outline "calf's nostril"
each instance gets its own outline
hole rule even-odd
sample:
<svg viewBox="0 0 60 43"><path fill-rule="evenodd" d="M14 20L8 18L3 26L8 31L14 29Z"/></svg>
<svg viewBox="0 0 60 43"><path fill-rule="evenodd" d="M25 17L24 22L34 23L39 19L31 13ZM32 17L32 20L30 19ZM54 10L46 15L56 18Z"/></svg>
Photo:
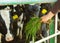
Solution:
<svg viewBox="0 0 60 43"><path fill-rule="evenodd" d="M9 40L9 38L6 39Z"/></svg>

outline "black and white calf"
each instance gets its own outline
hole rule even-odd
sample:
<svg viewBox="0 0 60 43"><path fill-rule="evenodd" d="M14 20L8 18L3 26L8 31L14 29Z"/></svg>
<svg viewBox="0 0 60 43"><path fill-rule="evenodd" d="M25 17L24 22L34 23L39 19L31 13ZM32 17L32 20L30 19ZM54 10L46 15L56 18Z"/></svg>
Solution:
<svg viewBox="0 0 60 43"><path fill-rule="evenodd" d="M13 5L13 11L14 15L13 13L14 16L16 14L18 17L16 23L15 22L17 29L17 35L21 40L22 38L22 34L24 22L24 15L21 9L23 8L19 5ZM16 20L16 19L15 18L15 20Z"/></svg>
<svg viewBox="0 0 60 43"><path fill-rule="evenodd" d="M8 7L2 10L0 10L0 33L4 36L6 41L12 41L14 38L12 31L13 32L12 30L11 23L11 19L10 10L7 10L10 8ZM1 39L0 38L0 40L1 40Z"/></svg>

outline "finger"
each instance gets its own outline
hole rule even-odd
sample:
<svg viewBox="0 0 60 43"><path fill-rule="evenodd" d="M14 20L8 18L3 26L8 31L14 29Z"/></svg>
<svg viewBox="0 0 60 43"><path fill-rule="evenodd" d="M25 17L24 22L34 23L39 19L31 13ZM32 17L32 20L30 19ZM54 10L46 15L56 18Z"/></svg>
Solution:
<svg viewBox="0 0 60 43"><path fill-rule="evenodd" d="M43 22L43 19L41 18L40 22Z"/></svg>
<svg viewBox="0 0 60 43"><path fill-rule="evenodd" d="M41 20L40 22L42 22Z"/></svg>

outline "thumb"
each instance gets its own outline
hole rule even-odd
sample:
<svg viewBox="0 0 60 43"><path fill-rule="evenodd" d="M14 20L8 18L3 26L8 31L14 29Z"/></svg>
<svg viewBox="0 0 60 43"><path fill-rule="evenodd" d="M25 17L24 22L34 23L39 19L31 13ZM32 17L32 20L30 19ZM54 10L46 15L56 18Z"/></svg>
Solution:
<svg viewBox="0 0 60 43"><path fill-rule="evenodd" d="M40 19L40 22L44 22L42 20L42 16Z"/></svg>

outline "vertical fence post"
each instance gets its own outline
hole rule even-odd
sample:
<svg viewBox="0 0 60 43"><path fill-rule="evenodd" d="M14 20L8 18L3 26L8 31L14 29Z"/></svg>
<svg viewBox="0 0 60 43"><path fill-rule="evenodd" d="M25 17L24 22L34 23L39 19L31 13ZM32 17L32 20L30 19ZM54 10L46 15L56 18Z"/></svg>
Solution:
<svg viewBox="0 0 60 43"><path fill-rule="evenodd" d="M57 33L57 32L58 28L57 30L58 20L58 12L55 17L55 33ZM57 35L55 38L55 43L57 43Z"/></svg>

